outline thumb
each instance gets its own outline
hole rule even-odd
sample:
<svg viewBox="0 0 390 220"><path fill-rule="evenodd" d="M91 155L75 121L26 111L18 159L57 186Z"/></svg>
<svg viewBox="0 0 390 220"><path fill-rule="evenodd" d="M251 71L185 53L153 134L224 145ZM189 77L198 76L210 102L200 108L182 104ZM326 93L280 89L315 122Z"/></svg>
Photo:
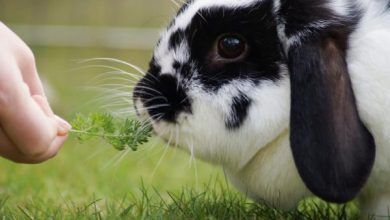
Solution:
<svg viewBox="0 0 390 220"><path fill-rule="evenodd" d="M47 116L54 119L58 126L57 125L58 128L57 135L62 136L68 135L67 134L71 128L71 125L65 120L54 114L47 100L47 98L41 95L35 95L31 97L34 99L34 100L42 110Z"/></svg>

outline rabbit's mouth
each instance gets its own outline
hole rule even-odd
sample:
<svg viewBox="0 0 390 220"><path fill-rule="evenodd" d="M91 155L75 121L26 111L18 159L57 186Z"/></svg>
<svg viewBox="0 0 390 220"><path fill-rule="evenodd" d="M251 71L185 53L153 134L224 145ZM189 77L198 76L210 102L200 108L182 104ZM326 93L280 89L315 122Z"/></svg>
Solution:
<svg viewBox="0 0 390 220"><path fill-rule="evenodd" d="M182 113L192 114L191 101L185 89L178 81L175 77L169 74L153 75L150 73L143 78L135 87L133 96L136 104L136 110L139 115L147 115L155 122L165 121L171 123L177 123Z"/></svg>
<svg viewBox="0 0 390 220"><path fill-rule="evenodd" d="M175 120L173 121L164 119L164 117L161 117L162 113L159 113L160 117L153 116L145 105L141 98L137 97L138 98L134 98L134 103L135 109L139 118L144 121L149 121L153 127L153 131L158 137L162 139L171 147L180 147L187 142L180 140L183 138L182 127L188 127L188 119L190 114L186 112L176 113Z"/></svg>
<svg viewBox="0 0 390 220"><path fill-rule="evenodd" d="M148 74L140 81L139 81L134 90L133 97L135 109L139 118L143 120L150 121L156 134L160 137L167 141L170 145L175 146L178 141L176 136L181 132L182 126L192 114L192 100L189 96L184 86L179 83L177 78L170 74L155 74L151 69Z"/></svg>
<svg viewBox="0 0 390 220"><path fill-rule="evenodd" d="M161 107L156 105L151 107L145 104L145 102L139 97L134 98L134 105L137 116L143 121L149 121L153 125L155 133L160 134L170 126L179 127L186 122L191 114L191 112L183 111L173 113L169 112L172 115L164 117L164 111L168 110L168 107ZM154 106L157 109L153 109Z"/></svg>

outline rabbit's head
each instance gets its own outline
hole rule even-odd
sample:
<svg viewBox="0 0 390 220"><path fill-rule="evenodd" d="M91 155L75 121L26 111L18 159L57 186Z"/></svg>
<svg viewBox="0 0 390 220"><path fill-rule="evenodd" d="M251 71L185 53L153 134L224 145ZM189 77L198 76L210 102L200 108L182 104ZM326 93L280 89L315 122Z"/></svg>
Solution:
<svg viewBox="0 0 390 220"><path fill-rule="evenodd" d="M150 117L156 133L172 145L186 149L195 156L235 171L242 169L259 151L287 131L290 131L292 152L299 172L307 186L316 194L330 201L342 202L351 199L362 187L370 172L374 158L375 150L372 137L359 120L349 78L345 58L349 28L353 24L339 20L323 5L321 13L317 13L319 5L313 6L312 15L306 15L305 5L301 5L302 1L281 2L250 0L194 0L185 4L161 37L155 49L149 71L137 85L134 92L134 99L138 114L142 117ZM328 16L329 20L324 20L321 16ZM337 20L337 24L333 25L333 20ZM303 12L295 9L299 7Z"/></svg>
<svg viewBox="0 0 390 220"><path fill-rule="evenodd" d="M272 4L251 7L233 0L228 5L223 1L212 3L208 1L199 1L185 5L158 42L148 73L135 90L136 103L140 113L148 113L153 119L156 132L172 143L190 151L198 157L238 170L251 159L256 152L288 128L289 110L289 82L281 46L277 37L276 22L271 10Z"/></svg>

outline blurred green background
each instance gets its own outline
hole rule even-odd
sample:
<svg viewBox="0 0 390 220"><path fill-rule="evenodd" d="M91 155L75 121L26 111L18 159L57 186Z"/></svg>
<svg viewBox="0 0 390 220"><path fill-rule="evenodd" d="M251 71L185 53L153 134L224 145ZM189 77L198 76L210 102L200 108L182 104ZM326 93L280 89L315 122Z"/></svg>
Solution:
<svg viewBox="0 0 390 220"><path fill-rule="evenodd" d="M54 110L58 114L70 120L76 112L91 112L99 110L101 105L110 105L110 98L99 102L90 102L105 94L87 88L91 86L98 86L103 81L90 80L108 70L102 67L84 68L90 64L77 62L84 59L99 57L110 57L135 64L145 69L152 54L151 50L158 35L158 31L166 25L177 10L177 6L169 0L0 0L0 20L17 32L30 46L35 53L39 71L46 85ZM224 181L221 171L198 160L194 162L186 153L170 148L158 140L154 140L137 152L120 153L108 146L98 142L79 144L71 137L57 157L44 164L38 165L17 165L0 158L0 194L8 196L12 204L22 204L28 201L42 200L60 203L69 200L76 202L85 202L95 198L111 201L120 200L127 195L138 192L142 181L147 188L154 187L163 193L167 191L178 191L184 186L201 189L202 185L215 178ZM108 62L95 63L91 65L111 65L135 72L127 66ZM108 81L110 76L105 75Z"/></svg>

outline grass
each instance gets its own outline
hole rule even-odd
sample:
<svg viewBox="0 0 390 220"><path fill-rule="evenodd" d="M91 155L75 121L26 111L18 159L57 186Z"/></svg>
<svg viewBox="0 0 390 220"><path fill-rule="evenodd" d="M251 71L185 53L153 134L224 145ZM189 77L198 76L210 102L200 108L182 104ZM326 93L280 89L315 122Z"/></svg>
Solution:
<svg viewBox="0 0 390 220"><path fill-rule="evenodd" d="M0 158L0 219L338 219L357 219L358 211L354 204L338 207L310 199L302 202L296 210L284 212L263 204L253 203L227 185L223 174L220 169L198 160L194 161L185 153L173 148L169 148L158 139L153 139L148 145L142 146L138 152L118 152L110 146L98 142L78 143L72 136L57 157L43 164L33 166L14 164ZM161 27L166 23L174 12L175 8L168 0L117 0L114 4L108 0L63 1L43 0L39 1L23 0L0 0L0 21L11 24L42 24L114 26ZM96 48L68 48L32 47L36 56L40 74L52 89L48 94L53 107L56 113L71 120L77 112L94 112L106 103L90 101L99 99L103 94L84 87L95 81L97 75L107 71L104 67L85 68L76 61L96 57L113 57L139 65L145 69L151 56L151 51L111 50ZM111 83L123 83L115 80Z"/></svg>
<svg viewBox="0 0 390 220"><path fill-rule="evenodd" d="M312 199L301 202L300 206L296 210L288 211L281 211L269 206L262 204L250 202L242 196L223 186L217 185L208 185L203 192L200 193L192 189L185 188L178 193L163 193L158 189L154 188L152 191L141 184L139 191L140 195L129 194L121 199L115 201L97 198L93 198L90 202L78 203L70 200L56 201L46 201L39 199L26 201L22 204L16 205L9 205L7 201L7 196L0 200L0 217L3 219L358 219L358 211L352 204L341 206L337 206L331 205Z"/></svg>

